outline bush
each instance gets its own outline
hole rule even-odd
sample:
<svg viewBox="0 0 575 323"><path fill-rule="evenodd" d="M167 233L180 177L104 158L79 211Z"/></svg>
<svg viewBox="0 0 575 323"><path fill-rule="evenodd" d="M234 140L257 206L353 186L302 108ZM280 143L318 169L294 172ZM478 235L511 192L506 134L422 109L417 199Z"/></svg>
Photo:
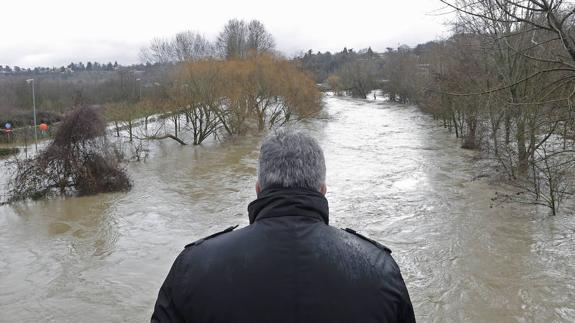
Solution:
<svg viewBox="0 0 575 323"><path fill-rule="evenodd" d="M11 183L11 200L43 197L51 193L65 194L70 193L85 195L126 190L131 187L131 182L125 170L121 168L119 159L113 152L110 145L105 136L106 124L98 111L92 108L78 108L67 115L56 133L55 138L45 150L39 153L35 158L23 160L16 160L16 171Z"/></svg>

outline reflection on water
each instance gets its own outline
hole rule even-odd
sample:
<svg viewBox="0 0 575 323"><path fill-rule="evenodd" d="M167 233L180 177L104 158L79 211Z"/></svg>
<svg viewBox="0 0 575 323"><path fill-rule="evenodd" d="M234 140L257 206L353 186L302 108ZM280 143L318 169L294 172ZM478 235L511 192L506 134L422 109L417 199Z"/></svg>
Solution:
<svg viewBox="0 0 575 323"><path fill-rule="evenodd" d="M473 161L474 153L457 148L453 138L416 108L369 101L326 97L327 118L304 125L318 137L325 150L328 170L328 195L333 225L353 228L377 239L391 248L401 267L420 321L518 322L575 320L575 284L571 276L575 269L574 217L547 218L533 213L533 209L514 205L492 208L489 202L495 188L482 180L472 181L477 168ZM172 141L153 142L149 161L128 166L135 183L133 190L126 193L62 199L0 207L0 321L77 321L79 313L86 322L114 321L139 322L148 320L159 287L173 260L185 244L234 224L247 225L246 206L253 199L259 137L250 137L199 147L183 147Z"/></svg>

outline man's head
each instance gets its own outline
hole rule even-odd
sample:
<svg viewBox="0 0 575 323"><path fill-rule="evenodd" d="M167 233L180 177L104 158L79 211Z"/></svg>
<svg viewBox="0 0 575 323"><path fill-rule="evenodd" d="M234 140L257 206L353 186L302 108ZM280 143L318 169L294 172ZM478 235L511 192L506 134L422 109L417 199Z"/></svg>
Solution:
<svg viewBox="0 0 575 323"><path fill-rule="evenodd" d="M258 179L256 186L256 190L258 193L262 190L274 186L289 188L303 188L318 191L325 195L326 189L325 183L326 171L325 162L323 152L317 141L309 135L302 132L290 130L280 129L268 135L264 140L261 147L259 160Z"/></svg>

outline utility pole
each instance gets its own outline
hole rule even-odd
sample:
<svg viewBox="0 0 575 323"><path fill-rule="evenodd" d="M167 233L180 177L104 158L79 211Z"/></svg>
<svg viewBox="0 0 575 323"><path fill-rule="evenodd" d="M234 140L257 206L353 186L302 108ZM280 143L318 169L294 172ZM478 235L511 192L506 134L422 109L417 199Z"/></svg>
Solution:
<svg viewBox="0 0 575 323"><path fill-rule="evenodd" d="M32 89L33 109L34 130L34 139L35 149L36 155L38 152L37 143L38 139L37 134L37 124L36 113L35 94L35 90L34 79L27 79L26 82L31 85Z"/></svg>

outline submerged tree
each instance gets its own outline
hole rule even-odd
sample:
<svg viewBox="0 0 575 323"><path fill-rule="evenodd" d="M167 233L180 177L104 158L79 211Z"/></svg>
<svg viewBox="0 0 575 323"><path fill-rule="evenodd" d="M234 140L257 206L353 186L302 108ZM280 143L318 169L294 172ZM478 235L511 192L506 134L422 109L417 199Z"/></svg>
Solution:
<svg viewBox="0 0 575 323"><path fill-rule="evenodd" d="M575 121L573 110L575 63L575 44L573 36L575 5L572 1L498 0L441 0L447 5L457 10L454 35L445 40L426 44L418 50L394 53L397 64L387 64L389 88L395 92L402 90L408 101L416 103L442 121L445 127L455 131L455 135L462 140L462 147L482 149L486 157L496 160L507 181L518 188L517 197L510 199L549 207L551 214L556 214L563 198L573 193L572 176L575 167ZM497 199L508 200L507 196L499 195ZM408 73L394 73L394 71L412 71ZM402 54L410 59L400 60Z"/></svg>
<svg viewBox="0 0 575 323"><path fill-rule="evenodd" d="M73 193L83 195L126 190L131 187L131 182L125 171L121 168L119 158L105 138L106 124L99 111L92 108L78 108L70 113L62 123L57 132L55 138L46 149L33 158L24 160L15 160L16 168L15 174L11 181L11 201L29 198L40 198L52 193L59 194Z"/></svg>
<svg viewBox="0 0 575 323"><path fill-rule="evenodd" d="M207 137L221 133L225 135L242 135L250 130L261 131L282 125L293 120L305 119L320 111L320 95L312 79L287 60L268 54L255 54L243 59L220 60L210 59L186 62L173 76L174 84L168 91L173 104L171 108L175 116L185 115L187 125L193 133L194 144L201 144Z"/></svg>
<svg viewBox="0 0 575 323"><path fill-rule="evenodd" d="M342 65L336 74L345 90L354 97L365 99L369 93L371 91L377 88L377 67L375 61L365 60L356 60Z"/></svg>

